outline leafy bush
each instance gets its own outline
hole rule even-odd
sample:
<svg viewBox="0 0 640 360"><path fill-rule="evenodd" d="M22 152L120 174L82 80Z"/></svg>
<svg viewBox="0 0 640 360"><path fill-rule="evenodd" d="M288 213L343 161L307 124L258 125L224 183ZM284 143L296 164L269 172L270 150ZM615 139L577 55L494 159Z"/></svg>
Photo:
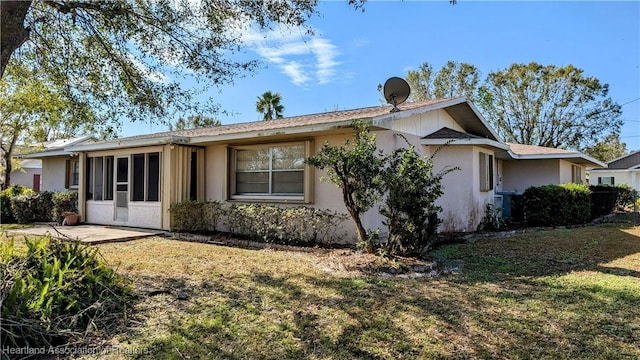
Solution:
<svg viewBox="0 0 640 360"><path fill-rule="evenodd" d="M289 245L304 245L308 246L329 244L338 242L340 238L338 231L342 222L346 219L346 215L341 214L327 210L317 209L304 206L281 208L273 205L255 204L246 204L242 205L232 205L225 211L225 224L232 233L246 236L257 241Z"/></svg>
<svg viewBox="0 0 640 360"><path fill-rule="evenodd" d="M503 229L506 225L506 224L501 214L502 209L498 208L496 209L493 204L487 202L485 209L485 214L482 219L478 227L478 231L495 231Z"/></svg>
<svg viewBox="0 0 640 360"><path fill-rule="evenodd" d="M408 149L398 149L387 158L388 164L383 176L384 188L389 191L379 213L387 218L383 223L388 226L389 232L385 247L387 252L391 254L412 254L430 246L434 238L437 228L441 221L438 217L441 208L435 205L435 201L443 194L441 180L445 174L456 169L451 169L436 174L432 173L433 167L432 159L420 157L412 144Z"/></svg>
<svg viewBox="0 0 640 360"><path fill-rule="evenodd" d="M244 236L253 240L264 242L293 245L311 245L335 243L339 240L339 229L346 216L333 211L312 208L303 206L291 207L280 207L263 204L234 204L226 206L218 202L185 201L171 205L170 210L174 218L174 231L197 233L207 231L217 230L219 222L223 222L229 233Z"/></svg>
<svg viewBox="0 0 640 360"><path fill-rule="evenodd" d="M46 222L51 221L51 217L53 206L53 192L44 191L37 193L32 193L16 196L11 199L11 206L14 218L19 223L24 224L36 222Z"/></svg>
<svg viewBox="0 0 640 360"><path fill-rule="evenodd" d="M21 195L25 195L34 193L32 189L23 186L18 184L15 184L4 190L0 194L0 220L3 224L8 223L15 223L15 219L12 208L11 203L11 199L16 196Z"/></svg>
<svg viewBox="0 0 640 360"><path fill-rule="evenodd" d="M525 219L529 225L552 226L557 226L587 223L591 218L591 202L590 198L591 192L585 185L569 183L558 185L548 185L528 188L524 194Z"/></svg>
<svg viewBox="0 0 640 360"><path fill-rule="evenodd" d="M67 192L57 192L53 194L53 205L51 217L51 220L61 224L65 216L64 215L65 212L69 212L78 213L78 193L73 191L69 191Z"/></svg>
<svg viewBox="0 0 640 360"><path fill-rule="evenodd" d="M77 341L89 332L103 330L122 320L127 302L131 299L131 288L128 282L100 260L96 248L90 248L77 242L64 242L52 240L48 238L26 238L26 252L17 252L12 240L0 246L0 292L2 296L2 306L0 314L3 320L0 324L0 342L6 347L44 347L55 346Z"/></svg>
<svg viewBox="0 0 640 360"><path fill-rule="evenodd" d="M200 233L208 231L213 231L217 230L218 222L223 212L222 203L215 201L211 201L207 202L190 200L172 204L169 209L173 216L173 231L182 232Z"/></svg>
<svg viewBox="0 0 640 360"><path fill-rule="evenodd" d="M614 186L604 185L590 185L591 195L591 200L592 218L596 218L602 216L607 215L613 212L617 209L621 210L628 206L632 205L631 193L632 189L627 185L618 185Z"/></svg>

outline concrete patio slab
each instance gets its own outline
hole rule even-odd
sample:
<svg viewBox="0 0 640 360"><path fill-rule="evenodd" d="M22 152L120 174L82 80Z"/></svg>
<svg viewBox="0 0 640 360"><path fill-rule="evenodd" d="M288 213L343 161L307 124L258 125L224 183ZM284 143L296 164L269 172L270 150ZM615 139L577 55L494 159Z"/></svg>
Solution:
<svg viewBox="0 0 640 360"><path fill-rule="evenodd" d="M38 225L31 228L9 230L5 232L10 235L31 235L40 236L49 235L54 238L79 240L84 243L91 244L99 244L111 242L119 242L154 236L163 235L165 231L157 230L110 226L90 225L66 226L48 225Z"/></svg>

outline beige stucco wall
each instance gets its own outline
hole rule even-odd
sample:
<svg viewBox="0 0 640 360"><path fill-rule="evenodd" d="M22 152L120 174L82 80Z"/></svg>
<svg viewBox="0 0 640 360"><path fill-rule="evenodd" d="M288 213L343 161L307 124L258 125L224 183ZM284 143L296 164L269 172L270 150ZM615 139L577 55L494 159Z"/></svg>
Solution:
<svg viewBox="0 0 640 360"><path fill-rule="evenodd" d="M42 159L42 166L41 191L66 191L65 184L66 161L69 157L51 157Z"/></svg>
<svg viewBox="0 0 640 360"><path fill-rule="evenodd" d="M569 183L572 182L572 165L580 166L582 171L582 182L586 184L586 166L575 164L565 160L557 159L547 159L543 160L516 160L502 161L503 180L502 191L513 191L524 192L528 187L555 184Z"/></svg>
<svg viewBox="0 0 640 360"><path fill-rule="evenodd" d="M492 150L475 146L447 146L439 151L434 158L434 171L438 172L456 166L461 169L452 171L444 177L442 182L444 195L436 202L443 210L440 216L443 221L438 231L447 232L475 231L484 214L486 203L493 203L494 191L480 192L480 180L479 153L495 154ZM434 147L429 151L436 151ZM494 163L494 173L495 175L495 161ZM496 179L494 175L494 184Z"/></svg>
<svg viewBox="0 0 640 360"><path fill-rule="evenodd" d="M545 160L516 160L503 162L502 175L503 182L502 187L502 191L513 191L524 192L528 187L555 184L560 184L560 169L559 160L555 159L547 159Z"/></svg>
<svg viewBox="0 0 640 360"><path fill-rule="evenodd" d="M441 216L445 217L445 221L441 227L441 231L470 231L475 230L484 212L485 204L493 201L493 192L479 192L479 151L493 154L492 150L469 146L450 146L440 151L435 159L435 171L458 165L462 170L446 175L443 182L445 194L439 202L444 210ZM205 185L205 198L209 200L226 201L228 197L227 191L228 145L211 145L206 148ZM341 190L333 184L321 181L322 177L326 175L326 171L315 169L313 179L313 201L307 205L318 208L347 213L346 208L342 200ZM397 148L406 147L407 143L395 131L384 130L376 132L377 147L388 153ZM380 228L383 237L387 230L382 223L384 218L379 214L379 204L363 215L363 225L368 229ZM315 153L321 149L325 141L332 145L341 145L348 134L315 136L312 140ZM345 240L351 242L355 240L355 229L351 221L347 221L344 228L351 236ZM418 145L416 149L423 155L428 155L436 149ZM420 137L404 134L410 144L418 144ZM287 203L279 203L286 207Z"/></svg>

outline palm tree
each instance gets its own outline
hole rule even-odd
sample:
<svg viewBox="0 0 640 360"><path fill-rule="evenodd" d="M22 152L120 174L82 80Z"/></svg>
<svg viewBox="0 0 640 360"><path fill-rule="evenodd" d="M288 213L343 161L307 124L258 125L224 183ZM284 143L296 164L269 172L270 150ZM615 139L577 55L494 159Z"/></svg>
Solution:
<svg viewBox="0 0 640 360"><path fill-rule="evenodd" d="M281 99L281 95L278 93L272 93L271 91L267 91L260 96L259 95L256 105L256 111L264 115L263 120L267 121L275 118L283 118L283 114L284 106L280 104Z"/></svg>

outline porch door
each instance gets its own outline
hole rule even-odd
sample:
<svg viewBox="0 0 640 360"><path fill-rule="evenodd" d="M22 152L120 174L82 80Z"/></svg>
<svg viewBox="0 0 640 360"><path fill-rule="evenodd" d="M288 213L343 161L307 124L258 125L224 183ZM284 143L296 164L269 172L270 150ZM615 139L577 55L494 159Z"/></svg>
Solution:
<svg viewBox="0 0 640 360"><path fill-rule="evenodd" d="M126 221L128 220L128 211L129 189L129 157L116 157L116 187L115 216L115 220Z"/></svg>

